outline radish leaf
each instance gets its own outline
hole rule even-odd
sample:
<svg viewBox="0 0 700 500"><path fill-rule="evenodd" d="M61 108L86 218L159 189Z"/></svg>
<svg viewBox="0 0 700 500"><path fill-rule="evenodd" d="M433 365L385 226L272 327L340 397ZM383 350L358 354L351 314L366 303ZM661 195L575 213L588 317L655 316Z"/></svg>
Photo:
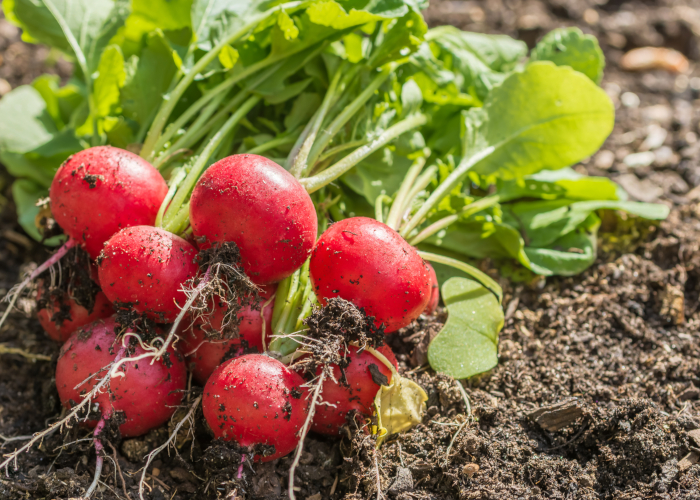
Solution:
<svg viewBox="0 0 700 500"><path fill-rule="evenodd" d="M482 175L505 179L523 177L544 169L555 170L575 163L597 151L612 130L614 122L614 107L605 92L580 73L566 67L559 67L549 62L533 62L521 72L513 73L488 96L483 108L473 109L465 113L465 158L475 158L475 164L471 170Z"/></svg>
<svg viewBox="0 0 700 500"><path fill-rule="evenodd" d="M550 32L539 42L533 50L531 55L532 61L551 61L560 66L569 66L587 76L598 85L602 79L605 62L605 58L596 38L591 35L586 35L578 27L557 29Z"/></svg>
<svg viewBox="0 0 700 500"><path fill-rule="evenodd" d="M459 379L467 378L492 369L498 362L497 351L498 335L504 323L503 311L495 296L487 289L475 281L464 278L452 278L442 285L442 296L449 313L447 322L429 346L428 357L431 367L437 371Z"/></svg>
<svg viewBox="0 0 700 500"><path fill-rule="evenodd" d="M5 0L2 5L7 18L23 30L23 40L35 43L43 43L61 50L67 53L76 55L69 36L71 33L85 57L88 70L92 71L97 67L102 51L123 24L129 13L129 0ZM61 19L59 20L52 12L52 8ZM65 23L64 27L60 26L61 21Z"/></svg>

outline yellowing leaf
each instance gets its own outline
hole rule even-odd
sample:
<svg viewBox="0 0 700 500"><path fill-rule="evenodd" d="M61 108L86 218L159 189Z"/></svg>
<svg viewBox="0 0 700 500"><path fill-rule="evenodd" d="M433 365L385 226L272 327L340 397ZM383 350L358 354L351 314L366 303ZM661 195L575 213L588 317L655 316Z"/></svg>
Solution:
<svg viewBox="0 0 700 500"><path fill-rule="evenodd" d="M293 20L285 11L281 11L278 16L278 20L277 22L278 26L284 35L286 40L291 40L296 39L299 33L299 30L296 26Z"/></svg>
<svg viewBox="0 0 700 500"><path fill-rule="evenodd" d="M334 1L330 0L328 1L323 1L313 4L308 8L307 13L310 19L313 23L334 28L339 30L361 25L376 20L382 19L382 17L363 10L352 9L347 13L341 5Z"/></svg>
<svg viewBox="0 0 700 500"><path fill-rule="evenodd" d="M234 67L239 58L239 54L238 51L229 45L225 45L219 54L218 58L223 67L227 69L230 69Z"/></svg>
<svg viewBox="0 0 700 500"><path fill-rule="evenodd" d="M348 61L354 64L362 60L363 58L363 51L362 47L363 37L355 33L351 33L343 38L343 40Z"/></svg>
<svg viewBox="0 0 700 500"><path fill-rule="evenodd" d="M377 445L378 447L385 436L405 431L421 423L428 396L420 386L407 378L401 377L395 367L387 358L377 351L368 347L367 350L393 372L389 386L381 386L374 400L377 419L377 427L374 431L377 436Z"/></svg>

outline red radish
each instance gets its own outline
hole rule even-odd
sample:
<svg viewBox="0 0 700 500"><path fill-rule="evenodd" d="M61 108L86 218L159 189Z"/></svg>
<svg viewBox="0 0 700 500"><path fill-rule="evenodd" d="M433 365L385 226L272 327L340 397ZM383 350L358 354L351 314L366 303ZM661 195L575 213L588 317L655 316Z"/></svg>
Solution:
<svg viewBox="0 0 700 500"><path fill-rule="evenodd" d="M427 315L432 315L437 308L439 302L440 294L439 288L439 284L436 273L432 265L426 262L430 273L431 292L430 299L423 313Z"/></svg>
<svg viewBox="0 0 700 500"><path fill-rule="evenodd" d="M160 207L169 189L162 176L151 164L129 151L107 146L88 148L68 158L57 171L51 185L50 194L52 215L67 235L81 243L94 260L99 254L104 243L121 228L139 225L153 225Z"/></svg>
<svg viewBox="0 0 700 500"><path fill-rule="evenodd" d="M308 415L308 403L305 398L304 379L279 361L264 355L249 354L227 361L215 370L205 385L203 400L203 414L215 437L229 441L233 440L243 447L274 446L274 451L264 456L257 454L253 457L257 461L266 462L285 456L295 448L299 440L298 434Z"/></svg>
<svg viewBox="0 0 700 500"><path fill-rule="evenodd" d="M430 300L431 292L429 268L415 250L397 232L381 222L365 217L353 217L333 224L319 239L313 251L310 261L310 275L317 297L325 305L330 297L340 297L363 309L368 316L374 316L376 326L384 325L386 334L395 331L409 324L421 314Z"/></svg>
<svg viewBox="0 0 700 500"><path fill-rule="evenodd" d="M172 415L182 399L187 377L185 363L180 354L170 347L163 359L152 364L148 359L123 364L124 377L110 379L105 390L92 400L98 405L104 419L116 412L123 412L125 420L119 427L122 437L131 437L141 435L165 423ZM56 369L56 383L60 399L64 407L69 408L73 404L80 402L84 396L108 371L102 369L125 356L135 357L145 352L140 346L136 346L130 355L115 334L116 323L113 318L95 322L75 332L61 348ZM96 427L98 420L86 421L88 427ZM91 375L91 380L83 383Z"/></svg>
<svg viewBox="0 0 700 500"><path fill-rule="evenodd" d="M99 276L104 292L113 303L132 305L134 310L146 314L157 321L165 323L174 321L187 299L185 293L181 291L182 284L196 276L199 268L195 260L197 249L180 237L162 229L149 226L136 226L122 229L107 241L99 259Z"/></svg>
<svg viewBox="0 0 700 500"><path fill-rule="evenodd" d="M323 402L335 405L335 407L324 404L317 404L312 424L312 430L321 434L338 435L342 426L346 423L346 416L350 411L355 410L361 415L368 417L372 415L374 399L381 386L375 382L378 372L380 377L386 377L386 384L391 382L392 374L387 366L366 350L358 354L358 348L354 346L349 346L348 350L343 354L351 359L344 371L348 386L342 385L328 378L324 380L321 395ZM384 345L375 349L385 357L398 369L396 358L388 346ZM340 381L342 376L340 367L336 365L331 365L335 379ZM317 369L317 375L321 374L322 366ZM376 370L370 366L376 365Z"/></svg>
<svg viewBox="0 0 700 500"><path fill-rule="evenodd" d="M206 241L199 246L203 249L217 242L234 242L240 250L241 263L247 275L257 284L266 284L278 282L294 273L307 259L316 239L317 229L317 216L312 200L298 181L284 169L272 161L261 156L241 154L224 158L207 169L194 188L190 203L190 220L195 236Z"/></svg>
<svg viewBox="0 0 700 500"><path fill-rule="evenodd" d="M106 318L114 314L114 308L103 292L98 291L94 298L94 304L90 310L77 303L75 299L66 294L64 297L48 298L44 307L39 308L37 314L40 324L52 340L60 342L65 342L75 330L99 319ZM42 298L46 293L41 285L37 293L37 304L43 304Z"/></svg>
<svg viewBox="0 0 700 500"><path fill-rule="evenodd" d="M242 355L245 347L263 352L262 334L264 321L267 343L269 345L271 334L271 320L275 301L265 304L276 289L276 284L262 288L260 309L256 310L248 306L244 306L238 314L240 320L237 337L229 339L207 340L207 332L221 332L222 325L227 308L226 304L221 302L216 303L214 311L206 320L199 319L181 335L181 352L187 353L187 362L189 366L194 365L193 372L194 378L203 385L215 369L225 360Z"/></svg>

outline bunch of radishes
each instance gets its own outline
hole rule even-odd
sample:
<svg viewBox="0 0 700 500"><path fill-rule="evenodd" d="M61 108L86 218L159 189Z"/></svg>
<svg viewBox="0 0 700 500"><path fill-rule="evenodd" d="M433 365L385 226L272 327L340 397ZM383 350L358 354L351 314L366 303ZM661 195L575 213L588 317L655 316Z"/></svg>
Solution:
<svg viewBox="0 0 700 500"><path fill-rule="evenodd" d="M322 306L332 297L344 298L374 319L375 326L389 334L409 324L425 311L432 312L438 303L436 273L396 231L376 220L358 217L336 222L317 239L317 212L307 191L292 175L271 160L255 155L233 155L210 166L195 184L189 203L190 226L181 237L154 225L173 197L163 177L153 166L133 153L113 147L92 147L69 158L57 171L50 190L51 214L70 239L56 255L61 256L71 247L82 246L98 269L88 273L94 295L87 307L68 293L40 300L39 321L53 339L64 342L57 365L56 382L63 406L70 407L90 397L90 425L95 426L97 438L106 420L115 416L123 437L140 435L168 420L181 402L186 386L187 368L204 387L203 414L215 437L235 441L262 462L284 456L298 445L301 429L310 412L308 378L281 362L281 354L266 349L277 334L271 322L278 282L296 273L308 259L308 275L315 295ZM373 401L380 388L376 380L375 367L390 381L393 373L370 352L349 344L340 354L347 365L326 367L333 376L322 379L321 396L324 403L316 408L311 428L324 434L337 434L351 409L368 418L373 412ZM214 269L201 267L200 253L232 242L239 249L240 261L225 263L241 270L257 288L260 301L234 304L224 296L207 297L205 310L191 308L196 295L205 288ZM124 322L128 315L145 317L156 325L148 334ZM224 319L230 307L237 311L237 335L222 335ZM377 351L396 366L396 360L388 347L380 346ZM98 385L107 373L112 373L107 383Z"/></svg>

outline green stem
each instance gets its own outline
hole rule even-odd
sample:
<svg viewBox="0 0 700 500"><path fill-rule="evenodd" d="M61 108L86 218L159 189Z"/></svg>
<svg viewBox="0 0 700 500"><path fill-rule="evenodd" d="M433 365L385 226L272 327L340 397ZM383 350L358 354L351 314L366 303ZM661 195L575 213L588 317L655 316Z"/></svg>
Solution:
<svg viewBox="0 0 700 500"><path fill-rule="evenodd" d="M228 115L231 111L242 103L248 95L246 91L241 91L234 97L210 119L206 123L199 126L192 125L185 134L162 155L165 156L169 155L171 151L188 148L195 144L211 130L215 129L215 125Z"/></svg>
<svg viewBox="0 0 700 500"><path fill-rule="evenodd" d="M185 92L196 76L204 70L218 55L225 46L237 41L253 29L264 19L282 10L289 11L303 5L302 1L296 1L278 5L256 16L252 17L248 23L238 30L224 38L211 50L204 55L189 71L175 87L168 97L164 99L148 133L142 149L141 156L146 159L151 159L154 152L154 147L172 112Z"/></svg>
<svg viewBox="0 0 700 500"><path fill-rule="evenodd" d="M350 141L336 146L327 150L319 157L317 161L317 165L320 164L338 153L346 150L356 148L363 145L367 143L367 139L357 139L359 140Z"/></svg>
<svg viewBox="0 0 700 500"><path fill-rule="evenodd" d="M422 251L418 251L418 254L425 260L449 266L459 270L465 273L480 283L495 295L501 304L503 295L502 288L492 278L483 272L476 268L458 260L449 257Z"/></svg>
<svg viewBox="0 0 700 500"><path fill-rule="evenodd" d="M499 203L500 199L498 195L491 195L474 202L467 206L458 214L454 214L440 219L424 229L418 234L409 240L409 243L414 246L437 233L441 230L447 227L461 218L466 218L476 213ZM403 233L402 236L406 237Z"/></svg>
<svg viewBox="0 0 700 500"><path fill-rule="evenodd" d="M379 87L387 80L395 68L394 65L387 65L354 100L343 109L322 133L311 149L307 164L307 169L313 167L318 157L332 139L339 131L366 103L374 94Z"/></svg>
<svg viewBox="0 0 700 500"><path fill-rule="evenodd" d="M324 97L322 104L318 112L314 115L313 124L298 153L294 159L291 167L290 172L295 178L299 178L306 170L308 157L319 130L326 116L328 110L335 100L336 96L336 90L340 81L342 74L341 70L345 68L345 64L341 64L335 74Z"/></svg>
<svg viewBox="0 0 700 500"><path fill-rule="evenodd" d="M256 96L251 96L246 102L239 107L209 141L206 146L193 165L182 185L175 196L171 205L166 212L165 219L167 226L171 226L169 214L179 214L181 208L187 198L190 194L211 156L224 138L243 117L260 101L260 97Z"/></svg>
<svg viewBox="0 0 700 500"><path fill-rule="evenodd" d="M165 222L164 229L174 234L180 234L184 229L187 225L189 217L189 205L190 207L189 201L182 206L181 206L176 215Z"/></svg>
<svg viewBox="0 0 700 500"><path fill-rule="evenodd" d="M163 202L160 207L156 218L155 225L157 227L162 227L163 216L168 206L175 195L179 185L186 177L186 172L184 168L179 168L172 176L170 182L169 190Z"/></svg>
<svg viewBox="0 0 700 500"><path fill-rule="evenodd" d="M257 146L245 152L245 154L260 154L280 146L292 143L296 140L297 137L295 133L293 133L286 135L277 137L271 140Z"/></svg>
<svg viewBox="0 0 700 500"><path fill-rule="evenodd" d="M311 193L330 183L348 171L358 163L396 138L407 131L425 124L428 120L424 114L417 113L397 123L385 131L376 139L366 145L359 148L332 166L312 177L301 179L301 183L306 188L307 192Z"/></svg>
<svg viewBox="0 0 700 500"><path fill-rule="evenodd" d="M387 218L386 224L394 230L398 230L399 223L405 209L404 208L408 194L416 179L420 174L424 166L426 161L424 157L419 157L409 169L397 193Z"/></svg>
<svg viewBox="0 0 700 500"><path fill-rule="evenodd" d="M195 141L189 141L197 132L214 120L210 120L211 116L215 113L225 96L225 94L221 94L212 100L206 108L202 111L194 122L183 135L178 138L168 149L161 154L158 154L162 147L159 141L154 150L156 156L153 162L154 166L159 169L164 162L164 158L168 158L173 152L182 149L188 149Z"/></svg>
<svg viewBox="0 0 700 500"><path fill-rule="evenodd" d="M375 219L380 222L384 223L383 204L385 202L391 202L392 198L385 194L381 194L383 195L378 196L375 202Z"/></svg>
<svg viewBox="0 0 700 500"><path fill-rule="evenodd" d="M438 205L440 201L448 195L466 175L470 169L483 159L489 156L499 145L491 146L468 158L463 159L454 171L442 182L438 186L435 190L402 230L402 234L409 234L421 224L431 210Z"/></svg>

